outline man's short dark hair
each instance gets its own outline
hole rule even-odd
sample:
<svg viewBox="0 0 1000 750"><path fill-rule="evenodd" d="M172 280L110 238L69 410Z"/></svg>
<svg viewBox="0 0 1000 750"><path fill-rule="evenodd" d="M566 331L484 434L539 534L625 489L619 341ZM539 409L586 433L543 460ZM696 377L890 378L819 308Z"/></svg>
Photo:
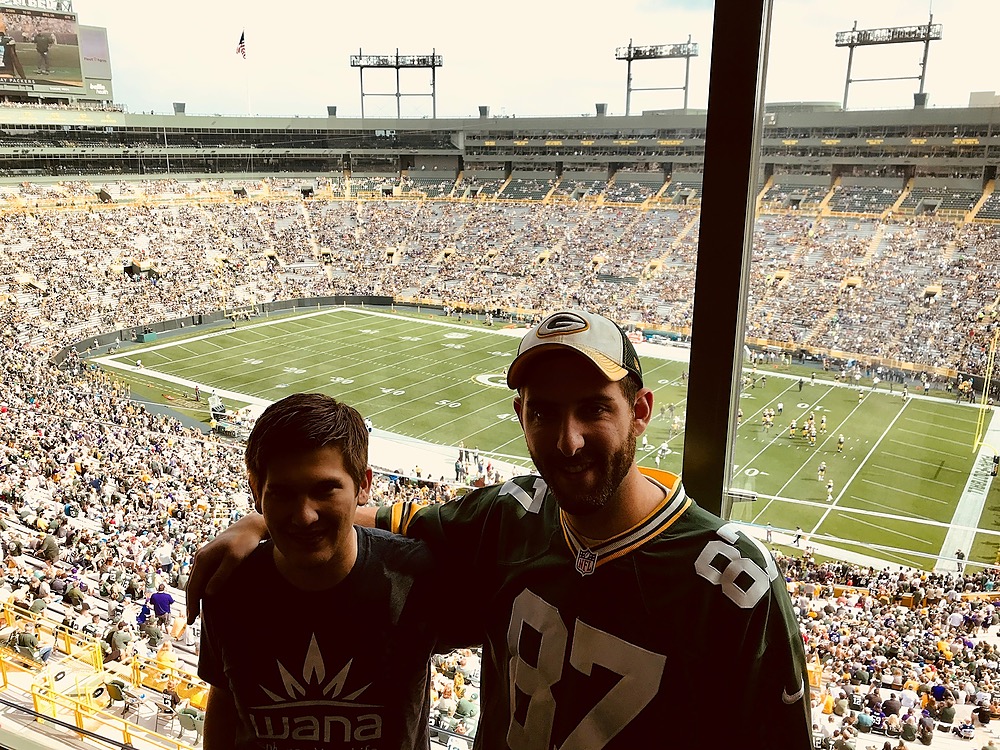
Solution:
<svg viewBox="0 0 1000 750"><path fill-rule="evenodd" d="M334 445L341 450L346 471L354 481L356 490L364 484L368 465L368 433L362 417L357 410L327 395L318 393L300 393L291 395L269 406L257 421L248 441L245 453L247 470L252 480L262 485L266 477L268 463L277 458Z"/></svg>
<svg viewBox="0 0 1000 750"><path fill-rule="evenodd" d="M631 374L618 381L625 398L630 407L634 406L636 397L642 386L638 382Z"/></svg>

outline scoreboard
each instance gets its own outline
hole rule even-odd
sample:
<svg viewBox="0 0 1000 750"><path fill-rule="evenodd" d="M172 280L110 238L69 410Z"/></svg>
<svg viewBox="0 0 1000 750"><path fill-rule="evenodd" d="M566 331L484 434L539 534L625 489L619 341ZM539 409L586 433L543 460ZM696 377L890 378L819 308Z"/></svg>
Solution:
<svg viewBox="0 0 1000 750"><path fill-rule="evenodd" d="M111 72L106 29L95 27L80 27L75 13L43 8L47 5L58 8L61 4L35 3L0 3L0 97L16 101L57 99L66 101L80 99L112 101Z"/></svg>

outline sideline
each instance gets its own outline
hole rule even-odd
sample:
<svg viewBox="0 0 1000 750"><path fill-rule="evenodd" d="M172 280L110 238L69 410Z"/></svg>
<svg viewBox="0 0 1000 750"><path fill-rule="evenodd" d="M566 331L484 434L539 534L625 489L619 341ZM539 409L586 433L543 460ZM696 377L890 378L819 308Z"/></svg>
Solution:
<svg viewBox="0 0 1000 750"><path fill-rule="evenodd" d="M983 512L993 481L992 473L993 457L1000 454L1000 422L994 409L985 437L978 451L973 469L969 476L952 518L950 527L943 542L934 571L939 572L951 572L960 571L964 566L963 562L956 558L956 552L961 549L968 559L977 532L975 528L978 524Z"/></svg>

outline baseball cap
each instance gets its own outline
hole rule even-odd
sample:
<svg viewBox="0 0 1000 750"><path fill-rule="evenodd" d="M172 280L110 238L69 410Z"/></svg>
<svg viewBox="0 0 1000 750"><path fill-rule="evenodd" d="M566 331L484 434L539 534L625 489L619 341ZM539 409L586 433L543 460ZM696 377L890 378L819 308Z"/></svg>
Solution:
<svg viewBox="0 0 1000 750"><path fill-rule="evenodd" d="M523 337L517 355L508 370L507 383L509 388L516 389L523 385L527 364L540 353L563 347L575 350L589 359L609 381L619 381L631 374L642 385L641 365L632 343L622 329L612 320L599 315L581 310L562 310L549 315Z"/></svg>

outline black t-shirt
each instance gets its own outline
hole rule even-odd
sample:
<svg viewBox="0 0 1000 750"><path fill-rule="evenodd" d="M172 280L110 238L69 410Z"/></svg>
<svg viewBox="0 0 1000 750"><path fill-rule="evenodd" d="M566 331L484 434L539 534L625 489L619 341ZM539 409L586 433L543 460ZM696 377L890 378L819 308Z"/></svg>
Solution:
<svg viewBox="0 0 1000 750"><path fill-rule="evenodd" d="M428 660L435 646L430 634L429 557L423 544L375 530L358 528L358 558L352 570L342 582L329 590L305 592L294 587L275 569L272 542L263 544L233 573L224 592L204 602L199 676L234 695L240 725L236 747L276 750L334 748L400 749L429 747L428 722L429 675Z"/></svg>

